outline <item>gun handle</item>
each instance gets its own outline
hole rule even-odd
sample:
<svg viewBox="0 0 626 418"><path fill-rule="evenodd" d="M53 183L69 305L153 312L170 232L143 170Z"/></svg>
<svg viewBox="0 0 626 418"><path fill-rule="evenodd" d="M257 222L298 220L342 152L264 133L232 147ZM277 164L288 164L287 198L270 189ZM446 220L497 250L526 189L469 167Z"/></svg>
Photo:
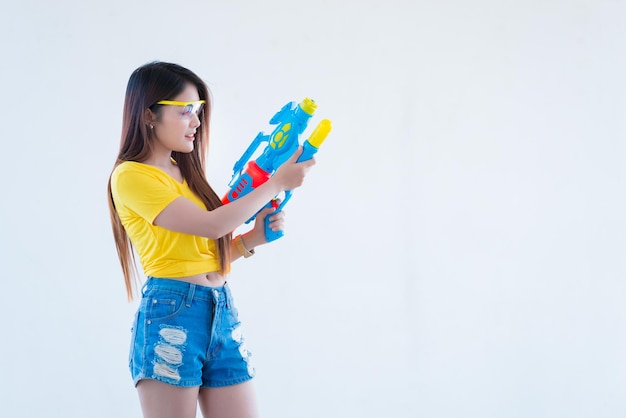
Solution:
<svg viewBox="0 0 626 418"><path fill-rule="evenodd" d="M265 219L265 236L268 243L274 241L283 236L284 236L284 231L280 230L278 231L274 231L269 228L269 217L268 215Z"/></svg>
<svg viewBox="0 0 626 418"><path fill-rule="evenodd" d="M273 207L277 210L265 217L264 222L264 230L266 239L268 243L282 237L285 233L281 230L277 231L273 231L269 226L270 222L270 216L278 212L279 207L276 201L276 197L267 203L263 209Z"/></svg>
<svg viewBox="0 0 626 418"><path fill-rule="evenodd" d="M267 242L271 242L275 240L284 236L284 231L280 230L278 231L274 231L269 228L270 216L281 211L286 204L292 196L292 191L285 191L285 198L277 208L276 204L276 200L274 199L265 206L264 208L272 207L276 208L275 212L265 217L264 223L265 227L265 235Z"/></svg>

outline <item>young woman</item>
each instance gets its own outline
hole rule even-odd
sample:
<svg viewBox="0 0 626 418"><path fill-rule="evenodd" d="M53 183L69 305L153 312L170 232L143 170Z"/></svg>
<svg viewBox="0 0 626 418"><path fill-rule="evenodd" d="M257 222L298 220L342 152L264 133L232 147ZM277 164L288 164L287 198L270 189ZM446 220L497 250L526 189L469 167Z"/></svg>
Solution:
<svg viewBox="0 0 626 418"><path fill-rule="evenodd" d="M210 97L206 84L190 70L172 63L154 62L135 69L129 80L125 98L120 150L108 186L110 211L115 241L124 276L129 300L135 295L137 279L133 253L138 254L147 280L141 291L141 300L134 322L129 360L132 377L137 388L144 418L194 418L198 403L204 417L256 417L257 413L251 381L254 374L244 342L230 290L226 283L231 261L252 255L255 247L266 243L263 223L268 215L272 230L284 229L283 212L272 214L273 209L264 210L257 216L254 227L242 236L231 238L231 233L280 192L299 187L315 160L297 163L301 148L268 181L240 199L224 206L205 178L205 159L209 142Z"/></svg>

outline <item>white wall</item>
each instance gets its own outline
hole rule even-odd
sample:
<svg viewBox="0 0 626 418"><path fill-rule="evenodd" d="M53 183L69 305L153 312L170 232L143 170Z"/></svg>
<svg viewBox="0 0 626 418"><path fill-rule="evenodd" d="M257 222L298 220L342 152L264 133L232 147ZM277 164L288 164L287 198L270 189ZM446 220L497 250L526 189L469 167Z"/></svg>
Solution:
<svg viewBox="0 0 626 418"><path fill-rule="evenodd" d="M331 118L335 128L317 157L318 164L288 206L288 235L236 265L231 279L258 373L256 384L264 417L422 417L427 418L616 417L626 415L626 337L624 154L626 3L608 0L566 1L324 1L312 2L122 1L90 2L17 1L4 6L0 19L3 97L0 101L0 133L5 151L0 168L2 266L0 416L13 417L139 417L139 405L126 367L130 321L137 304L127 304L108 222L105 187L117 151L125 86L132 69L156 58L189 66L209 83L215 97L209 177L215 188L224 192L235 160L284 102L313 96L319 103L316 119Z"/></svg>

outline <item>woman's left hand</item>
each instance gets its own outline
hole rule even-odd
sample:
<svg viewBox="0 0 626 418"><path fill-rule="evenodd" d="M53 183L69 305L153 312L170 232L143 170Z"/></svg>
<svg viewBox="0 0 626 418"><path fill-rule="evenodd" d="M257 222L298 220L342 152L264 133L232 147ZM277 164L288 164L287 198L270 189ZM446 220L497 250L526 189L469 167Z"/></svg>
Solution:
<svg viewBox="0 0 626 418"><path fill-rule="evenodd" d="M269 228L273 231L284 231L285 225L285 215L283 210L275 213L275 209L273 207L264 209L258 213L255 219L255 223L253 229L247 234L245 239L246 243L252 240L255 246L267 243L267 240L265 234L265 219L268 215L270 217ZM281 200L277 199L276 202L280 206Z"/></svg>

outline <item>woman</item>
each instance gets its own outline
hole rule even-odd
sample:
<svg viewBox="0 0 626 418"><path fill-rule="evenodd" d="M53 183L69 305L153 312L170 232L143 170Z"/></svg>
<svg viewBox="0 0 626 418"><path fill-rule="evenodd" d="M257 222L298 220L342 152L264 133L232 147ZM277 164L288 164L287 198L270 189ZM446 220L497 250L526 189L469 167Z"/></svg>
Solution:
<svg viewBox="0 0 626 418"><path fill-rule="evenodd" d="M276 231L284 229L284 215L268 208L257 215L254 227L245 234L231 239L231 233L279 193L299 187L315 160L297 163L301 148L265 183L236 201L223 205L205 178L205 161L209 138L210 96L206 84L190 70L172 63L154 62L140 67L131 74L126 91L120 151L108 184L110 212L116 245L124 276L129 300L134 296L137 281L133 253L138 253L147 280L142 289L142 298L134 321L129 362L132 376L137 388L144 417L195 417L198 403L204 417L256 417L257 413L253 389L250 381L254 375L226 278L231 261L254 254L254 248L265 243L264 218L270 216L270 228Z"/></svg>

